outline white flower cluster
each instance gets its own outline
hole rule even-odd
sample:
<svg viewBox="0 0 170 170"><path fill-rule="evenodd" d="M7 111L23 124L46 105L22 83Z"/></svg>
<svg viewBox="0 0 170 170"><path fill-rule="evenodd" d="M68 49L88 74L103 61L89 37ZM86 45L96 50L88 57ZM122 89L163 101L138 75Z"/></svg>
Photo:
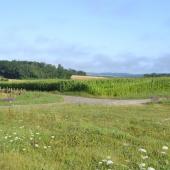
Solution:
<svg viewBox="0 0 170 170"><path fill-rule="evenodd" d="M107 168L108 170L112 170L111 169L113 165L113 161L112 161L110 156L109 156L105 159L104 159L98 163L98 170L100 169Z"/></svg>
<svg viewBox="0 0 170 170"><path fill-rule="evenodd" d="M147 154L147 150L142 148L141 147L138 151L142 154L141 157L143 161L145 161L150 158L148 156ZM139 169L142 170L155 170L155 168L151 167L147 167L146 164L146 162L143 162L139 164ZM162 149L161 154L163 155L167 155L168 149L169 149L168 146L163 146Z"/></svg>
<svg viewBox="0 0 170 170"><path fill-rule="evenodd" d="M141 157L144 162L146 160L150 158L149 157L147 154L147 150L143 148L139 148L139 150L138 151L142 154ZM139 169L142 170L154 170L156 169L152 167L148 167L147 168L146 163L142 162L144 163L140 163L139 165Z"/></svg>
<svg viewBox="0 0 170 170"><path fill-rule="evenodd" d="M31 147L35 149L39 149L43 148L45 150L49 149L52 147L49 145L44 145L44 141L42 139L41 133L39 132L34 132L31 130L29 130L30 134L30 136L26 137L26 136L22 134L23 135L18 135L21 133L14 131L15 132L10 132L10 136L9 133L6 133L5 136L2 136L2 140L5 140L3 141L7 148L8 146L9 148L9 145L15 148L18 144L20 147L19 147L21 151L25 152L26 151L30 149L27 147ZM50 135L52 136L49 136L49 142L50 140L49 144L50 144L55 140L55 136L54 135ZM26 127L24 126L19 126L21 127L17 127L21 130ZM3 132L1 129L0 132ZM15 128L16 130L16 127Z"/></svg>
<svg viewBox="0 0 170 170"><path fill-rule="evenodd" d="M166 155L169 148L167 147L169 146L163 146L162 149L161 154Z"/></svg>

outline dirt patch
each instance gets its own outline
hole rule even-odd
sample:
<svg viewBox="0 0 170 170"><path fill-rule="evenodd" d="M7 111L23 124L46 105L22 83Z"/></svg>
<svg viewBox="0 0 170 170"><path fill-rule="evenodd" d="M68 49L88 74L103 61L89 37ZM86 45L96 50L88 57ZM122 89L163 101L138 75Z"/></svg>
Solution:
<svg viewBox="0 0 170 170"><path fill-rule="evenodd" d="M102 79L108 79L106 77L102 77L88 76L84 76L72 75L71 78L73 80L88 80L99 79L97 80Z"/></svg>
<svg viewBox="0 0 170 170"><path fill-rule="evenodd" d="M3 98L1 99L0 100L1 101L6 102L10 102L15 101L15 98Z"/></svg>
<svg viewBox="0 0 170 170"><path fill-rule="evenodd" d="M84 97L68 96L63 96L64 100L65 103L76 104L81 104L98 105L141 105L146 104L152 102L152 100L150 99L132 99L124 100L108 99L100 99L88 98Z"/></svg>

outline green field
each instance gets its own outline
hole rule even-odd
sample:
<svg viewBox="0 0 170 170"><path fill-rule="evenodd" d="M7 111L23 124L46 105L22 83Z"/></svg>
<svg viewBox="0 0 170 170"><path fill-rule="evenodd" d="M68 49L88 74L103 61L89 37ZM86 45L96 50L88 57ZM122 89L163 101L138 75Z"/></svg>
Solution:
<svg viewBox="0 0 170 170"><path fill-rule="evenodd" d="M170 78L112 78L114 79L94 80L40 80L20 80L8 81L0 82L0 88L4 88L23 89L37 91L56 91L64 93L74 94L77 93L80 95L95 96L99 97L120 98L146 98L156 96L169 96L170 94Z"/></svg>
<svg viewBox="0 0 170 170"><path fill-rule="evenodd" d="M167 162L170 161L170 152L166 149L164 154L162 148L164 146L170 146L170 135L169 131L170 127L170 114L169 116L170 104L153 104L142 106L128 106L124 107L116 106L96 106L63 104L59 101L58 103L46 105L41 104L35 105L23 105L12 107L0 107L0 169L7 170L41 170L82 170L103 169L128 170L132 169L135 170L139 169L139 164L144 163L148 166L154 167L155 169L166 170L170 170L170 164ZM103 165L99 165L103 159L103 163L108 156L113 161L113 165L107 166ZM142 153L138 150L141 148L147 149L147 153ZM149 159L144 159L147 155Z"/></svg>
<svg viewBox="0 0 170 170"><path fill-rule="evenodd" d="M82 81L62 80L43 80L39 81L35 80L27 81L29 80L2 82L0 85L4 88L0 90L0 170L95 170L153 170L147 167L152 167L157 170L170 170L170 153L168 149L170 146L170 102L169 98L170 94L169 78L163 78L143 79L121 79L99 80ZM157 96L166 97L159 103L153 103L137 106L107 106L80 104L67 104L63 102L63 97L57 93L64 93L76 95L85 95L93 97L138 98ZM19 90L13 90L18 88L30 90L31 91ZM3 99L15 99L10 101Z"/></svg>
<svg viewBox="0 0 170 170"><path fill-rule="evenodd" d="M5 94L0 93L0 99L6 98L5 99L11 98L15 100L11 101L13 102L0 100L0 106L6 105L4 106L19 105L25 105L40 104L44 104L49 103L47 104L51 103L62 102L63 100L61 96L48 92L34 92L28 91L30 92L24 92L20 95L9 94L3 95Z"/></svg>

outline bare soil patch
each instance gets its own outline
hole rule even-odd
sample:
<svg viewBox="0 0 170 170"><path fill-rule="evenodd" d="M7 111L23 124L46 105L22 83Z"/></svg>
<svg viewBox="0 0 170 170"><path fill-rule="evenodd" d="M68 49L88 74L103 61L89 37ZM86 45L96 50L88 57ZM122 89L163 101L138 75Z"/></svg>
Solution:
<svg viewBox="0 0 170 170"><path fill-rule="evenodd" d="M131 99L125 100L109 99L100 99L88 98L84 97L70 96L63 96L64 100L65 103L76 104L82 104L99 105L139 105L146 104L152 102L152 100L150 99Z"/></svg>

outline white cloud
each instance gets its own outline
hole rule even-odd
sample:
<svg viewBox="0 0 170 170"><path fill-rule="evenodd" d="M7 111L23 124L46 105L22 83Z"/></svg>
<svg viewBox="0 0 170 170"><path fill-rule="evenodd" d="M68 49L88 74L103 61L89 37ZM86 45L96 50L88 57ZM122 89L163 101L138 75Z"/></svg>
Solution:
<svg viewBox="0 0 170 170"><path fill-rule="evenodd" d="M21 60L29 60L45 62L57 65L59 63L63 65L68 68L72 68L86 71L91 72L119 72L140 73L163 72L170 72L170 54L163 54L159 56L154 57L150 56L138 56L132 53L118 54L107 54L99 52L95 49L88 47L81 46L80 44L73 44L65 43L56 39L52 39L44 37L40 37L30 44L26 43L19 44L18 42L9 44L1 45L0 48L0 60L5 59L10 60L14 59Z"/></svg>

